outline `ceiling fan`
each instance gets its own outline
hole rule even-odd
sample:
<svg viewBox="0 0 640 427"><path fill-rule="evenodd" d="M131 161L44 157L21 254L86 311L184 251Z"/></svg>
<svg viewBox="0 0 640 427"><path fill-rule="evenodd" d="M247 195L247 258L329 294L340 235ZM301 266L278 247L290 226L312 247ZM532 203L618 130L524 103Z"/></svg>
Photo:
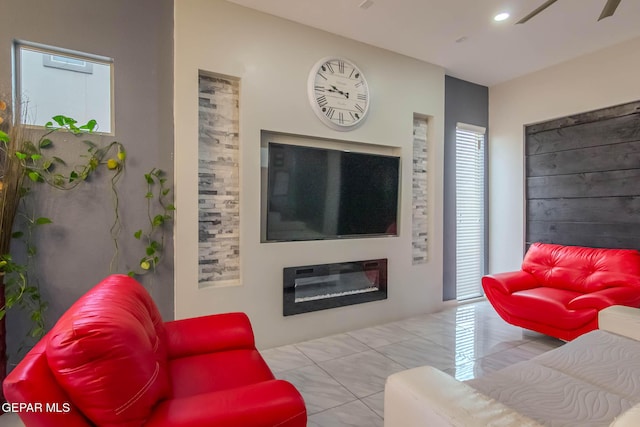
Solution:
<svg viewBox="0 0 640 427"><path fill-rule="evenodd" d="M607 1L598 20L599 21L614 14L621 0L607 0ZM547 0L547 1L516 23L517 24L521 24L526 22L538 14L543 11L558 0Z"/></svg>

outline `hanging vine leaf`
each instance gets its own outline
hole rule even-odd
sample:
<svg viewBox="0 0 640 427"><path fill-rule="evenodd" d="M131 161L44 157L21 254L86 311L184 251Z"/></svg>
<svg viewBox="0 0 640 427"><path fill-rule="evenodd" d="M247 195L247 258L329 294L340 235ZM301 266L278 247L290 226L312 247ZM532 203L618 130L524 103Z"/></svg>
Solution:
<svg viewBox="0 0 640 427"><path fill-rule="evenodd" d="M28 173L28 177L34 182L38 182L42 179L39 173L35 171L31 171Z"/></svg>
<svg viewBox="0 0 640 427"><path fill-rule="evenodd" d="M90 132L94 131L97 126L97 124L96 120L92 119L93 120L89 120L86 124L79 127L77 128L79 129Z"/></svg>
<svg viewBox="0 0 640 427"><path fill-rule="evenodd" d="M62 165L66 166L66 162L62 159L56 156L53 156L52 159L56 162Z"/></svg>
<svg viewBox="0 0 640 427"><path fill-rule="evenodd" d="M164 219L165 219L163 215L157 214L153 219L152 223L154 227L156 227L161 225L164 223Z"/></svg>

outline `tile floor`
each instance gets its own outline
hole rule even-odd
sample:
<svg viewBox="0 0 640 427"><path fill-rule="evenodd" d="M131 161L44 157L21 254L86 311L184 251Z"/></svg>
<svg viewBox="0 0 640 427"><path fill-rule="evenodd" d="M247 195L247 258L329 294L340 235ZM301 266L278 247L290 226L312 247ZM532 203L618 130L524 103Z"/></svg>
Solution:
<svg viewBox="0 0 640 427"><path fill-rule="evenodd" d="M395 372L424 365L432 365L462 380L470 379L532 357L561 345L561 341L506 324L485 300L450 308L435 314L425 315L387 324L263 351L263 355L277 377L290 381L300 390L306 402L309 415L308 427L383 427L383 394L386 377Z"/></svg>
<svg viewBox="0 0 640 427"><path fill-rule="evenodd" d="M449 308L438 313L414 317L391 323L263 351L263 355L277 377L290 381L299 389L305 400L309 415L308 427L383 427L383 393L386 377L395 372L424 365L432 365L462 380L470 379L532 357L561 345L560 341L509 325L501 320L485 300ZM22 425L15 415L6 414L0 417L0 427L18 427Z"/></svg>

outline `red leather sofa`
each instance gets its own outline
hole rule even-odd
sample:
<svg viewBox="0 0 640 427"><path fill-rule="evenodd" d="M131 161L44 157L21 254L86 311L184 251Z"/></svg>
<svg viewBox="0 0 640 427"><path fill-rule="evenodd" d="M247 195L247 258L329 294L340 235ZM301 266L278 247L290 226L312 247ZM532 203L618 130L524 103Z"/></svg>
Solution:
<svg viewBox="0 0 640 427"><path fill-rule="evenodd" d="M128 276L114 275L105 279L77 301L59 320L50 332L36 345L5 379L3 386L6 399L14 404L29 403L19 414L26 426L53 427L107 426L112 427L159 426L190 427L305 427L307 418L304 400L291 383L276 379L255 347L252 329L247 316L241 313L219 314L164 323L148 292L137 282Z"/></svg>
<svg viewBox="0 0 640 427"><path fill-rule="evenodd" d="M538 243L533 243L527 251L520 271L502 273L484 276L481 282L486 296L497 312L508 323L568 341L597 328L597 315L600 310L612 305L640 307L640 251L628 249L606 249Z"/></svg>

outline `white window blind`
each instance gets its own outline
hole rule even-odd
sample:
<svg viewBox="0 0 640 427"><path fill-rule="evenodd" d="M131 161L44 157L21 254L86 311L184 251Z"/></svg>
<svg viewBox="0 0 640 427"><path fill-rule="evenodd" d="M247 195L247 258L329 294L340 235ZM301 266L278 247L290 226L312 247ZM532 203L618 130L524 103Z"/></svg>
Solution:
<svg viewBox="0 0 640 427"><path fill-rule="evenodd" d="M485 163L484 158L485 146L485 128L459 123L456 129L456 285L457 299L462 300L482 296L481 278L484 273L485 211Z"/></svg>

